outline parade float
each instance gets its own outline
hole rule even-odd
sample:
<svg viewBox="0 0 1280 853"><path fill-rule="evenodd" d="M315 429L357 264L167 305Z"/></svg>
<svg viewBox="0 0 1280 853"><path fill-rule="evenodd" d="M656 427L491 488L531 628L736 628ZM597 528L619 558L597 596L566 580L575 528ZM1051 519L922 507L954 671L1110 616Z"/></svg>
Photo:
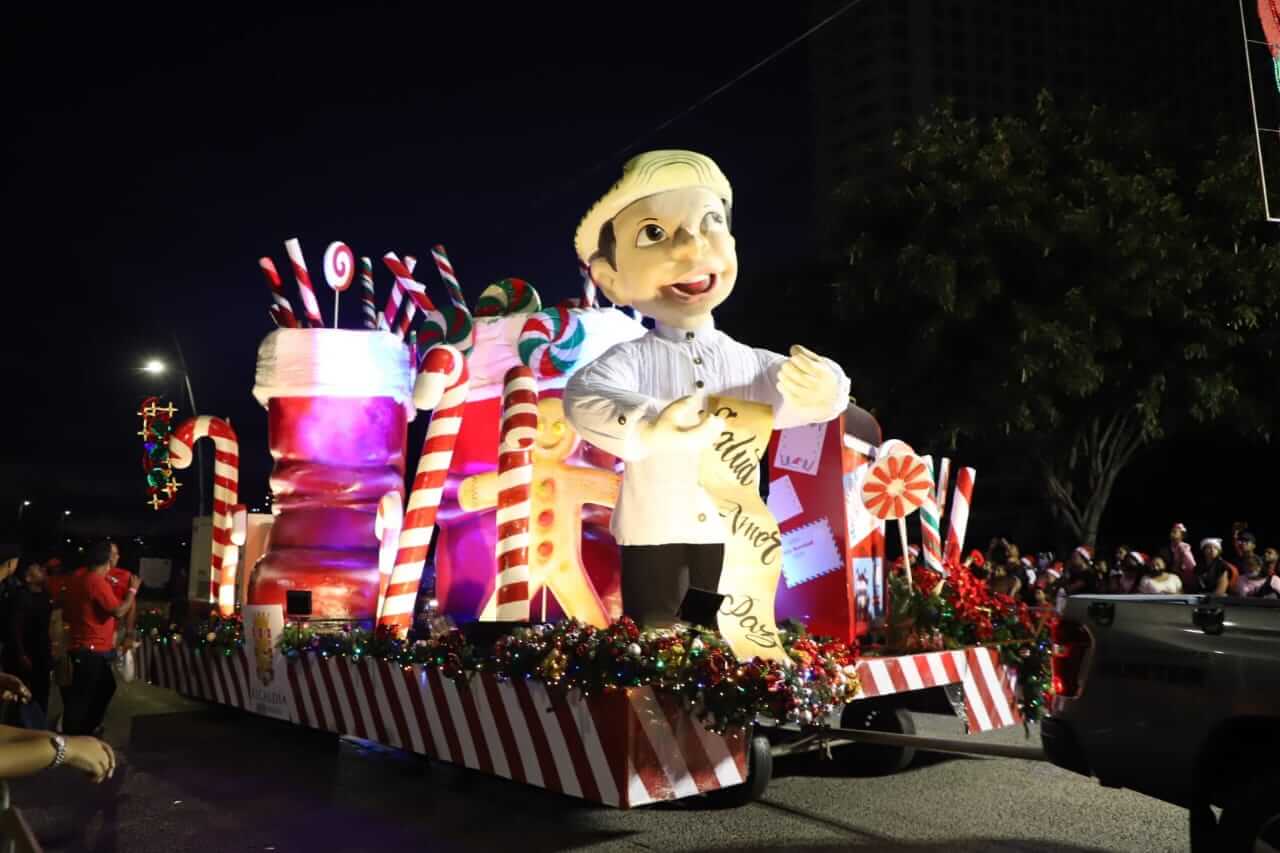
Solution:
<svg viewBox="0 0 1280 853"><path fill-rule="evenodd" d="M326 326L299 242L285 244L303 311L296 313L271 258L261 259L277 327L260 344L252 395L266 409L272 510L256 540L238 494L239 440L228 422L204 415L170 425L171 411L151 412L169 454L149 449L167 473L148 479L158 509L176 490L171 469L189 466L196 441L208 437L216 449L207 618L189 626L142 619L141 668L147 680L191 696L619 807L708 793L745 802L765 790L773 756L831 744L820 731L912 733L907 707L931 703L955 712L972 733L1033 719L1042 705L1048 646L1043 626L1024 607L976 588L959 562L975 474L960 468L944 538L949 461L934 466L902 442L882 442L875 419L848 401L834 418L774 429L771 406L722 394L702 401L724 429L697 457L697 479L715 499L723 529L724 567L709 611L691 606L676 625L643 629L623 612L621 560L610 526L627 471L622 460L575 430L564 392L573 375L650 333L635 314L599 302L596 278L583 256L581 296L547 307L529 282L510 277L487 286L471 306L442 246L430 251L447 299L432 300L411 256L383 255L390 291L379 310L371 260L336 242L324 254L324 278L335 294L333 327ZM908 550L907 516L920 519L923 569L887 572L886 523L896 524L895 549ZM888 771L909 760L910 747L853 745L849 754ZM359 268L360 328L338 328L338 302ZM409 423L428 412L425 439L416 457L408 445Z"/></svg>

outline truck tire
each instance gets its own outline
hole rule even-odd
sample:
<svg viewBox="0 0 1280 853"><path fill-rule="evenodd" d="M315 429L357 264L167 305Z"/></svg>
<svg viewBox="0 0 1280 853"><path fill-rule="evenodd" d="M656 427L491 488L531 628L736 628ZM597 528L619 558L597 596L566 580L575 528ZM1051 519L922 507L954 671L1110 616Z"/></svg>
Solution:
<svg viewBox="0 0 1280 853"><path fill-rule="evenodd" d="M746 805L759 799L763 796L772 778L773 759L770 741L762 735L753 735L747 743L747 754L748 776L744 783L717 790L707 795L708 801L718 808L734 808Z"/></svg>
<svg viewBox="0 0 1280 853"><path fill-rule="evenodd" d="M1233 853L1258 850L1280 850L1280 802L1275 795L1280 782L1280 771L1269 771L1256 776L1240 789L1239 797L1224 806L1218 825L1217 849L1226 853Z"/></svg>
<svg viewBox="0 0 1280 853"><path fill-rule="evenodd" d="M847 705L841 715L841 727L911 735L916 732L910 713L885 701L869 699L852 702ZM872 775L889 775L905 769L914 761L916 751L913 747L872 744L854 744L840 748L842 759L855 771Z"/></svg>

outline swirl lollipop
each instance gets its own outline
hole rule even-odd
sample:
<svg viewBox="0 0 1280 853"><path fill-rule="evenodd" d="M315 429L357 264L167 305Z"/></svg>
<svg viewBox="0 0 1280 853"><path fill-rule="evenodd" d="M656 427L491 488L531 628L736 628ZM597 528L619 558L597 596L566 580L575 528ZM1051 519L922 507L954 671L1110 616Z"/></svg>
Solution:
<svg viewBox="0 0 1280 853"><path fill-rule="evenodd" d="M563 375L573 368L578 360L585 334L584 329L579 317L562 306L534 313L525 323L517 341L517 349L522 362L531 368L541 377L546 378Z"/></svg>
<svg viewBox="0 0 1280 853"><path fill-rule="evenodd" d="M505 278L486 287L479 297L474 314L475 317L496 317L510 314L531 313L539 311L542 307L539 295L529 282L518 278Z"/></svg>
<svg viewBox="0 0 1280 853"><path fill-rule="evenodd" d="M353 252L347 244L340 242L333 242L327 248L324 255L323 264L324 274L328 285L335 292L335 315L334 328L338 327L339 294L349 287L353 280L355 268L355 260Z"/></svg>
<svg viewBox="0 0 1280 853"><path fill-rule="evenodd" d="M897 519L909 588L912 582L905 517L920 508L934 486L923 461L911 450L903 445L887 455L881 455L871 467L861 489L861 496L866 509L874 516L883 520Z"/></svg>

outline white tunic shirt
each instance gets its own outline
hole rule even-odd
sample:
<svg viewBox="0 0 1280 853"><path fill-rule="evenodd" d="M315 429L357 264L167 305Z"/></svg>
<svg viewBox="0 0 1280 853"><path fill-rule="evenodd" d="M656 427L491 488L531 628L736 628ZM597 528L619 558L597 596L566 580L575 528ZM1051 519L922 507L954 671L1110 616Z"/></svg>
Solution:
<svg viewBox="0 0 1280 853"><path fill-rule="evenodd" d="M566 416L585 440L625 460L625 470L620 495L612 517L611 531L620 545L653 545L673 543L712 544L725 542L725 531L714 503L698 481L700 454L694 451L648 455L635 439L635 428L642 419L653 420L673 400L696 394L723 396L768 404L774 408L774 429L827 421L846 411L850 381L837 364L824 359L839 381L839 392L829 411L807 411L785 404L775 384L785 356L737 343L709 322L697 330L674 329L660 325L642 337L613 346L600 357L573 375L564 390Z"/></svg>

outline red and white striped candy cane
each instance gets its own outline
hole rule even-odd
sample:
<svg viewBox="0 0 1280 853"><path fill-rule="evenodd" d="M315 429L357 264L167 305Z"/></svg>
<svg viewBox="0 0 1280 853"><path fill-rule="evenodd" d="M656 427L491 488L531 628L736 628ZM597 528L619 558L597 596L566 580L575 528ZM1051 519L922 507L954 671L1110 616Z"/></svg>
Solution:
<svg viewBox="0 0 1280 853"><path fill-rule="evenodd" d="M216 601L223 616L234 614L237 562L233 538L237 505L239 455L237 435L228 422L212 416L198 416L181 423L171 436L169 441L170 461L174 468L185 469L191 465L195 442L206 437L212 440L215 446L211 572L211 600Z"/></svg>
<svg viewBox="0 0 1280 853"><path fill-rule="evenodd" d="M259 261L259 265L265 275L271 291L273 302L271 310L271 315L279 327L286 328L296 328L298 324L293 311L292 306L284 292L283 284L273 261L268 257L261 257Z"/></svg>
<svg viewBox="0 0 1280 853"><path fill-rule="evenodd" d="M377 623L404 632L412 625L414 608L447 474L462 421L464 406L469 390L469 376L465 359L453 346L441 345L432 348L423 360L414 394L415 404L420 410L432 409L432 414L407 504L392 572Z"/></svg>
<svg viewBox="0 0 1280 853"><path fill-rule="evenodd" d="M973 468L966 467L956 469L955 488L952 500L947 538L944 553L944 560L960 562L968 522L976 472Z"/></svg>
<svg viewBox="0 0 1280 853"><path fill-rule="evenodd" d="M538 412L538 393L533 371L524 365L510 368L505 375L498 463L497 539L496 551L498 572L496 587L496 620L501 621L528 621L530 613L528 555L532 469L532 447L537 434Z"/></svg>
<svg viewBox="0 0 1280 853"><path fill-rule="evenodd" d="M312 327L321 328L324 324L320 309L298 240L293 237L285 242L286 251L292 264L301 299L308 321Z"/></svg>

